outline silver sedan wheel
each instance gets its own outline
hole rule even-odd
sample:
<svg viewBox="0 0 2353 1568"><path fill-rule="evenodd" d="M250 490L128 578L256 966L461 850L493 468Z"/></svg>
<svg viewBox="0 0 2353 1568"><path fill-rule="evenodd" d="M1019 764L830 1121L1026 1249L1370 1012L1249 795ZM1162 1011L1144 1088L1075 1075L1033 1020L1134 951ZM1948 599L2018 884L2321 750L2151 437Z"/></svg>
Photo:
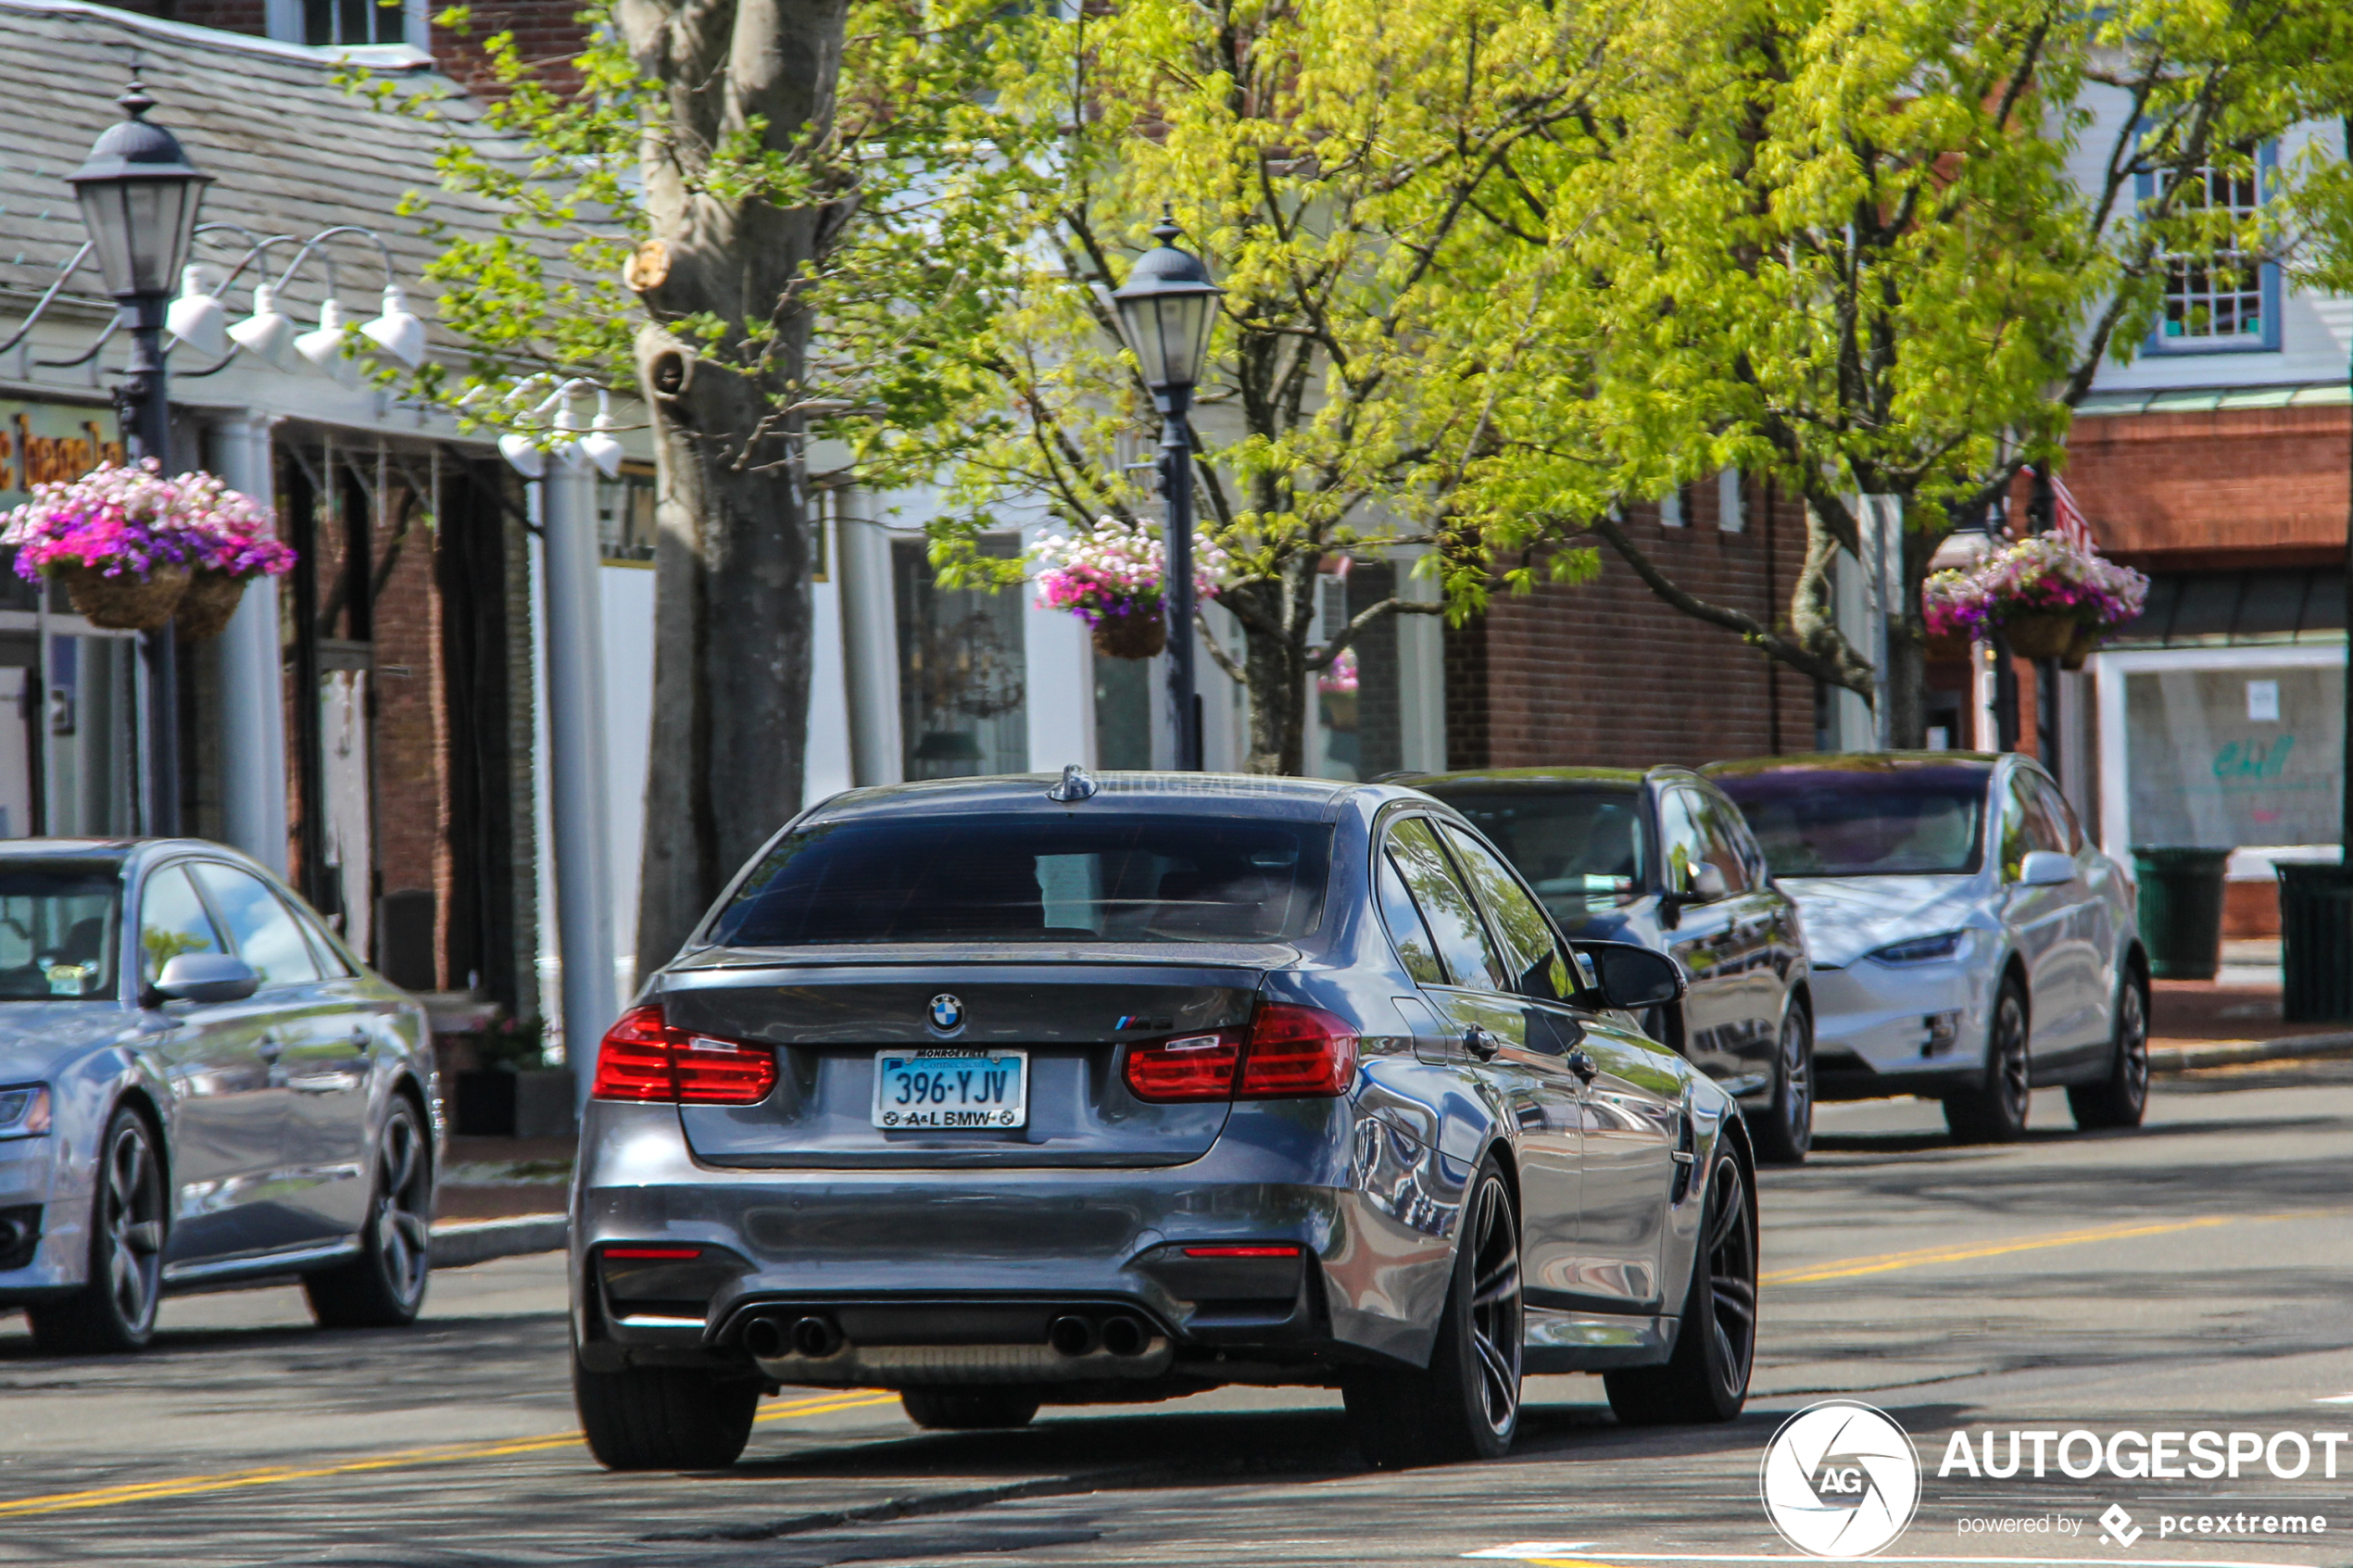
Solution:
<svg viewBox="0 0 2353 1568"><path fill-rule="evenodd" d="M422 1297L427 1281L432 1194L429 1163L422 1148L422 1134L409 1114L389 1115L379 1136L374 1218L375 1244L383 1265L385 1285L401 1304L411 1307Z"/></svg>
<svg viewBox="0 0 2353 1568"><path fill-rule="evenodd" d="M133 1337L144 1338L151 1332L158 1301L163 1231L163 1199L160 1172L146 1126L136 1116L122 1116L113 1125L102 1171L95 1220L105 1237L107 1296L120 1323Z"/></svg>
<svg viewBox="0 0 2353 1568"><path fill-rule="evenodd" d="M1707 1208L1711 1328L1717 1341L1715 1365L1724 1394L1736 1404L1745 1397L1755 1342L1757 1290L1757 1248L1739 1166L1730 1159L1718 1162Z"/></svg>
<svg viewBox="0 0 2353 1568"><path fill-rule="evenodd" d="M1473 1251L1470 1327L1472 1345L1478 1358L1482 1408L1490 1432L1507 1436L1516 1427L1521 1393L1523 1344L1523 1301L1516 1228L1506 1187L1500 1178L1491 1176L1479 1186L1469 1237Z"/></svg>

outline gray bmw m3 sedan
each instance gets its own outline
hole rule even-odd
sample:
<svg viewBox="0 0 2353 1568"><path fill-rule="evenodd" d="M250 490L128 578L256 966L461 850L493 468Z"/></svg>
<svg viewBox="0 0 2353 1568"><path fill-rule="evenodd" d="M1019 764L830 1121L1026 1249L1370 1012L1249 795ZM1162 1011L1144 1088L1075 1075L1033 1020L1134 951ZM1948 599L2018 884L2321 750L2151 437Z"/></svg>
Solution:
<svg viewBox="0 0 2353 1568"><path fill-rule="evenodd" d="M1522 1374L1598 1370L1622 1421L1726 1421L1745 1402L1754 1337L1758 1249L1752 1153L1730 1098L1638 1030L1629 1013L1680 996L1673 960L1627 944L1568 944L1496 850L1453 810L1411 789L1302 780L1142 773L1064 773L856 789L803 812L757 856L601 1044L573 1198L574 1389L591 1450L610 1468L724 1467L743 1450L760 1396L786 1385L896 1388L914 1422L936 1429L1019 1426L1045 1404L1151 1401L1232 1384L1339 1386L1359 1448L1380 1465L1498 1455L1516 1435Z"/></svg>

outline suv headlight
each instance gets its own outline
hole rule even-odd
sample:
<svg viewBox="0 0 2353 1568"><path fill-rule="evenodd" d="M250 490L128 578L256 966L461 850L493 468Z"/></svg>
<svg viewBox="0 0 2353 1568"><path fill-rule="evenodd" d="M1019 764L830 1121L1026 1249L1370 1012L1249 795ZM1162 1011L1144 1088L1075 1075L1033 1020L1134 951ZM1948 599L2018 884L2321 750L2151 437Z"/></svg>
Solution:
<svg viewBox="0 0 2353 1568"><path fill-rule="evenodd" d="M1967 935L1965 931L1957 930L1946 933L1906 940L1883 947L1868 953L1866 957L1882 963L1902 965L1951 959L1957 953Z"/></svg>
<svg viewBox="0 0 2353 1568"><path fill-rule="evenodd" d="M52 1116L50 1089L44 1083L0 1087L0 1138L14 1138L44 1135L51 1130Z"/></svg>

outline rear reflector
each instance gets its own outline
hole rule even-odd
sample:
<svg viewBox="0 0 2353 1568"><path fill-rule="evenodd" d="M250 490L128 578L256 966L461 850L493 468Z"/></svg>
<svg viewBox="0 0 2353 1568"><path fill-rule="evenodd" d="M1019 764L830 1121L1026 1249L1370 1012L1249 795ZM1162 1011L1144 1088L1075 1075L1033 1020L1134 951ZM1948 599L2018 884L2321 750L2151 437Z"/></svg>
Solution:
<svg viewBox="0 0 2353 1568"><path fill-rule="evenodd" d="M1318 1009L1271 1003L1260 1009L1247 1033L1227 1030L1130 1047L1126 1057L1126 1080L1137 1098L1155 1102L1331 1097L1344 1094L1353 1081L1359 1038L1348 1022Z"/></svg>
<svg viewBox="0 0 2353 1568"><path fill-rule="evenodd" d="M645 1005L626 1011L602 1040L591 1095L608 1100L710 1104L754 1104L767 1098L777 1081L776 1055L773 1047L724 1039L667 1025L660 1005Z"/></svg>
<svg viewBox="0 0 2353 1568"><path fill-rule="evenodd" d="M1301 1250L1300 1247L1289 1245L1214 1245L1210 1246L1188 1246L1181 1249L1188 1258L1225 1260L1258 1260L1299 1257Z"/></svg>
<svg viewBox="0 0 2353 1568"><path fill-rule="evenodd" d="M601 1250L600 1257L609 1260L660 1261L692 1261L702 1257L701 1248L607 1247Z"/></svg>

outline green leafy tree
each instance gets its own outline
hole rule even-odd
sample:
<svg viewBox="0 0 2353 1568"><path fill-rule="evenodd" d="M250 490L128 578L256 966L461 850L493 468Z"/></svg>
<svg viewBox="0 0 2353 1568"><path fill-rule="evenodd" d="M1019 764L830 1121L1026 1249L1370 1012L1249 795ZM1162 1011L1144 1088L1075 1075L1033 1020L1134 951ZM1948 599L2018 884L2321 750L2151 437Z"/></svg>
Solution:
<svg viewBox="0 0 2353 1568"><path fill-rule="evenodd" d="M1958 0L1738 0L1655 18L1584 141L1525 143L1488 235L1520 242L1523 255L1451 332L1466 339L1543 346L1515 360L1540 383L1495 396L1503 439L1486 465L1482 533L1491 548L1532 547L1587 527L1666 600L1816 679L1886 704L1897 744L1919 745L1925 719L1919 588L1938 543L2009 487L2021 466L2060 458L2070 415L2106 358L2131 358L2156 321L2169 265L2264 243L2259 225L2206 203L2202 170L2249 177L2259 145L2345 101L2353 14L2333 0L2140 0L2121 6ZM1807 549L1786 615L1768 621L1677 584L1599 497L1645 499L1729 465L1772 480L1805 504ZM1894 496L1905 518L1888 671L1877 671L1837 626L1829 593L1833 561L1861 548L1856 498Z"/></svg>

